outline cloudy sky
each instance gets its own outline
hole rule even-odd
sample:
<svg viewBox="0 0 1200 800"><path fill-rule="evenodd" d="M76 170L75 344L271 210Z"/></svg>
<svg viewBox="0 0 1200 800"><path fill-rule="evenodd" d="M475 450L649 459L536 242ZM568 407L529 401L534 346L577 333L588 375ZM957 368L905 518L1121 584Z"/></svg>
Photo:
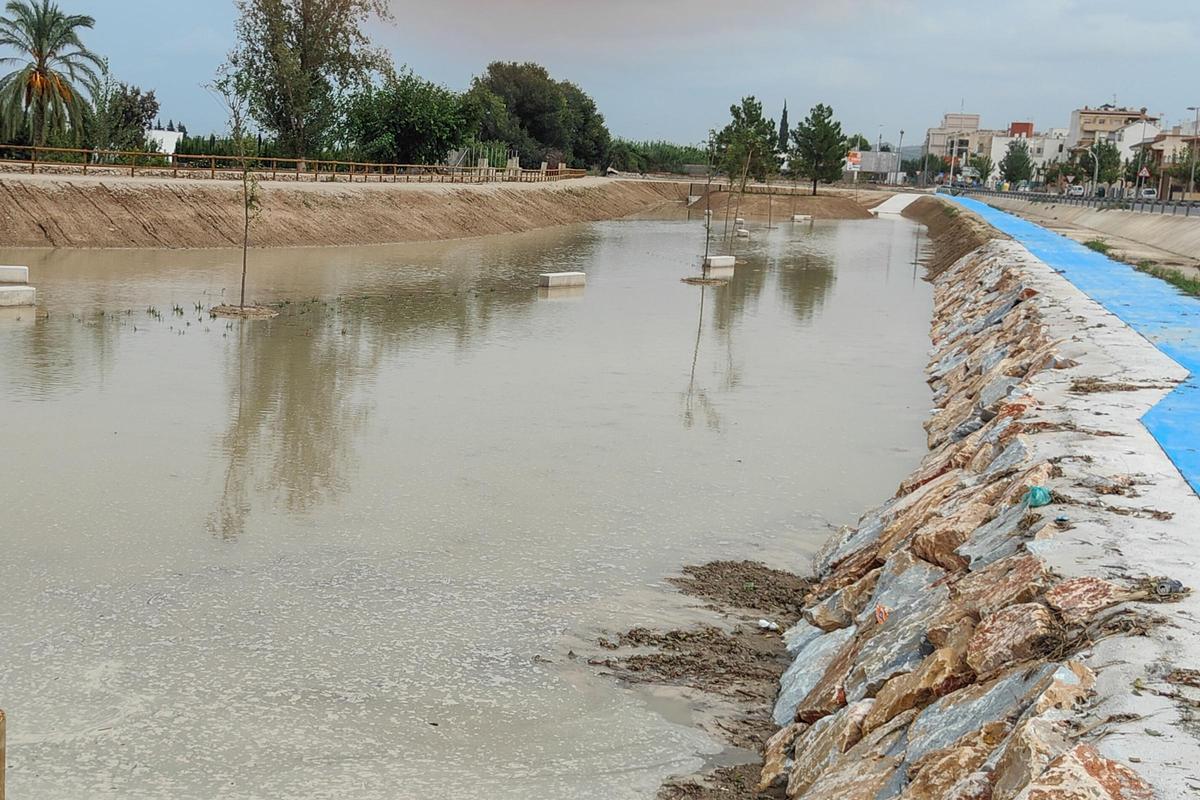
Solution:
<svg viewBox="0 0 1200 800"><path fill-rule="evenodd" d="M793 121L818 101L831 104L846 129L895 142L903 128L906 144L916 144L944 112L962 110L983 114L985 126L1002 127L1012 120L1033 120L1039 128L1066 127L1072 107L1109 102L1148 108L1176 122L1188 115L1187 106L1200 105L1200 88L1189 88L1200 63L1194 44L1200 31L1200 4L1193 0L1163 0L1148 6L1121 0L712 0L409 0L393 1L396 22L372 27L374 38L422 76L461 90L491 60L535 60L547 66L554 75L573 80L594 96L615 135L700 142L709 128L723 124L730 104L746 93L756 95L775 118L786 98ZM98 22L86 42L108 58L118 78L157 91L164 118L183 119L193 133L220 129L223 117L217 104L202 88L233 42L234 0L149 5L142 0L57 0L64 9L93 15Z"/></svg>

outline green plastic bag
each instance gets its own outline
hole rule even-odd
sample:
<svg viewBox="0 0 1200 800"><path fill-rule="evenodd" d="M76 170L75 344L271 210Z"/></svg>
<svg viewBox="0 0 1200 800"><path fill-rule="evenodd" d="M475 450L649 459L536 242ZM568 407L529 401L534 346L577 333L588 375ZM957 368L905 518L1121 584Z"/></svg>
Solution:
<svg viewBox="0 0 1200 800"><path fill-rule="evenodd" d="M1052 496L1051 492L1048 488L1041 486L1032 486L1024 499L1030 508L1036 508L1048 505L1052 502Z"/></svg>

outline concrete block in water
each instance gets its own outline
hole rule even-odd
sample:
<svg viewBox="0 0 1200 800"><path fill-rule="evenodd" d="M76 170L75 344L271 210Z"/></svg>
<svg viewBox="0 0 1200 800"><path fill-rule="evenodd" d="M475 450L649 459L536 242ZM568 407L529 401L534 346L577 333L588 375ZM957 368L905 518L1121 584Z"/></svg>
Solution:
<svg viewBox="0 0 1200 800"><path fill-rule="evenodd" d="M749 230L744 228L739 228L735 230L737 236L743 238L749 238L750 234Z"/></svg>
<svg viewBox="0 0 1200 800"><path fill-rule="evenodd" d="M745 224L745 219L740 217L736 217L734 221L736 225L741 226Z"/></svg>
<svg viewBox="0 0 1200 800"><path fill-rule="evenodd" d="M585 294L585 286L564 286L544 287L538 287L538 296L539 300L569 300L582 298Z"/></svg>
<svg viewBox="0 0 1200 800"><path fill-rule="evenodd" d="M32 306L36 305L36 288L20 285L0 285L0 307L9 307Z"/></svg>
<svg viewBox="0 0 1200 800"><path fill-rule="evenodd" d="M808 221L812 219L812 215L802 214L794 214L791 221L795 222Z"/></svg>
<svg viewBox="0 0 1200 800"><path fill-rule="evenodd" d="M735 271L734 267L703 267L703 277L711 279L729 279L733 278Z"/></svg>
<svg viewBox="0 0 1200 800"><path fill-rule="evenodd" d="M586 275L582 272L560 272L558 273L544 273L539 276L539 286L544 287L584 286L586 282Z"/></svg>
<svg viewBox="0 0 1200 800"><path fill-rule="evenodd" d="M0 284L28 284L28 267L22 266L6 266L0 265Z"/></svg>
<svg viewBox="0 0 1200 800"><path fill-rule="evenodd" d="M734 256L727 255L723 256L708 256L704 259L703 268L723 268L734 267L736 263L736 259Z"/></svg>

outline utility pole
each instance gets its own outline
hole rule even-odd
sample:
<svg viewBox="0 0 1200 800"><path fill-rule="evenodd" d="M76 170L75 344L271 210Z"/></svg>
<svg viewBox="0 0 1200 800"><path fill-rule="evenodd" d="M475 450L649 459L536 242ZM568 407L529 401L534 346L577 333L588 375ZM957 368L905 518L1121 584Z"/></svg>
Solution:
<svg viewBox="0 0 1200 800"><path fill-rule="evenodd" d="M1098 184L1099 154L1100 141L1098 135L1094 142L1093 149L1094 171L1092 186L1092 196L1095 197L1097 192Z"/></svg>
<svg viewBox="0 0 1200 800"><path fill-rule="evenodd" d="M1196 118L1192 141L1189 147L1191 164L1188 194L1188 199L1191 200L1195 190L1195 180L1197 157L1197 144L1200 143L1200 106L1194 106L1187 109L1196 112Z"/></svg>
<svg viewBox="0 0 1200 800"><path fill-rule="evenodd" d="M903 181L901 180L902 164L902 149L904 130L900 128L899 135L899 142L897 147L896 158L897 167L896 168L896 183L899 184Z"/></svg>

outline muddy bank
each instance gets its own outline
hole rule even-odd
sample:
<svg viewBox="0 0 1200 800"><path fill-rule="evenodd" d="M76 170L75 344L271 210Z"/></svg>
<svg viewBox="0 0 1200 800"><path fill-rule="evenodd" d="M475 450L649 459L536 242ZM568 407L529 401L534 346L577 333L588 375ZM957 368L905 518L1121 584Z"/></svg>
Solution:
<svg viewBox="0 0 1200 800"><path fill-rule="evenodd" d="M776 224L784 224L795 214L804 214L816 219L871 219L868 207L878 202L879 198L874 194L869 197L865 195L859 198L830 189L823 188L821 193L815 196L806 194L784 195L746 194L740 197L736 191L732 193L725 191L713 192L708 205L713 212L713 229L719 229L724 225L727 209L731 227L736 216L761 222L772 218ZM705 199L701 199L692 206L693 211L703 213L706 207Z"/></svg>
<svg viewBox="0 0 1200 800"><path fill-rule="evenodd" d="M682 206L686 201L687 184L585 178L553 183L463 185L443 184L261 184L262 211L252 230L252 245L258 247L344 245L438 240L514 232L557 225L622 217L668 205ZM237 183L140 178L100 178L4 175L0 180L0 247L193 248L241 246L241 189Z"/></svg>
<svg viewBox="0 0 1200 800"><path fill-rule="evenodd" d="M630 685L646 684L677 691L697 707L699 726L719 741L744 753L743 763L723 766L702 775L679 776L666 782L659 793L660 800L742 796L757 784L760 766L753 754L760 753L774 730L770 712L780 679L790 660L778 632L800 620L801 602L810 585L805 578L755 562L718 561L684 568L683 575L668 579L683 595L704 601L704 621L694 627L658 631L642 627L599 638L600 655L589 659L589 664Z"/></svg>
<svg viewBox="0 0 1200 800"><path fill-rule="evenodd" d="M833 538L815 561L816 583L805 599L804 619L783 636L792 658L772 714L780 729L767 744L758 791L798 798L956 798L960 800L1182 797L1198 789L1186 755L1197 751L1195 715L1200 697L1186 679L1199 655L1187 544L1200 503L1138 420L1187 373L1018 244L995 238L982 244L983 224L961 211L946 214L933 199L914 204L943 250L933 263L936 303L928 380L934 392L934 411L927 424L930 453L891 499Z"/></svg>

